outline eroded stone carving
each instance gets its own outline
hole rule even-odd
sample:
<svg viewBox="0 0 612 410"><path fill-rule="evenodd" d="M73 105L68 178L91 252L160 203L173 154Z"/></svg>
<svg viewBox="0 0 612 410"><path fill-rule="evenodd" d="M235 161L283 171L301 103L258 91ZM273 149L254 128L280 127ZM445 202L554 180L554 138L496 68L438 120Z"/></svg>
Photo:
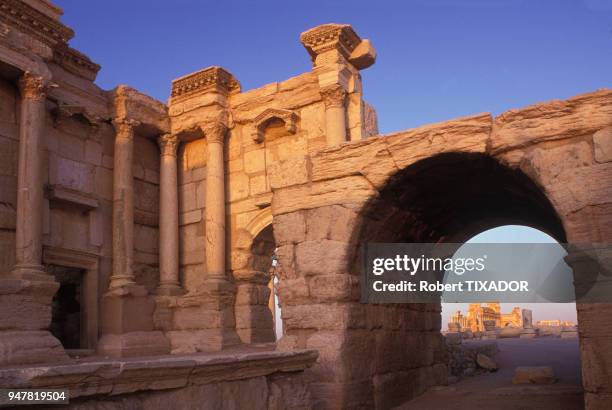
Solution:
<svg viewBox="0 0 612 410"><path fill-rule="evenodd" d="M19 85L21 92L22 98L27 99L39 101L44 101L45 99L49 84L40 76L35 75L27 71L19 80Z"/></svg>
<svg viewBox="0 0 612 410"><path fill-rule="evenodd" d="M340 107L344 107L346 99L347 93L345 89L338 85L323 88L320 92L326 108Z"/></svg>
<svg viewBox="0 0 612 410"><path fill-rule="evenodd" d="M300 40L310 55L313 61L316 59L316 56L330 50L337 50L347 59L361 41L361 39L355 32L351 26L346 24L325 24L316 27L301 34Z"/></svg>
<svg viewBox="0 0 612 410"><path fill-rule="evenodd" d="M26 33L49 45L64 44L74 36L74 31L52 18L31 7L25 2L17 0L0 0L0 21L10 25L14 25Z"/></svg>
<svg viewBox="0 0 612 410"><path fill-rule="evenodd" d="M160 147L161 151L161 155L165 155L172 156L176 157L177 149L179 143L178 136L171 134L164 134L158 138L158 143Z"/></svg>
<svg viewBox="0 0 612 410"><path fill-rule="evenodd" d="M297 128L296 124L299 117L295 112L289 110L268 108L264 111L253 120L256 129L253 131L252 138L257 142L263 142L265 130L272 120L276 119L280 120L284 123L285 129L289 134L295 134Z"/></svg>
<svg viewBox="0 0 612 410"><path fill-rule="evenodd" d="M218 92L233 93L240 92L240 85L236 79L227 71L220 67L209 67L199 71L180 78L173 81L172 86L172 98L189 95L199 92L220 91Z"/></svg>

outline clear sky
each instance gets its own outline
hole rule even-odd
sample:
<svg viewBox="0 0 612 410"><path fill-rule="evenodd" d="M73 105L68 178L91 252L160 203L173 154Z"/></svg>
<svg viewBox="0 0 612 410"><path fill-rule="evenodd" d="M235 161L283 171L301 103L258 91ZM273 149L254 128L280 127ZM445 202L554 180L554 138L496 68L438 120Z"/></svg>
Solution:
<svg viewBox="0 0 612 410"><path fill-rule="evenodd" d="M378 52L378 63L363 72L365 98L377 108L381 132L388 132L485 111L498 114L508 109L612 86L612 0L393 0L310 1L102 0L53 0L66 11L62 20L77 31L72 46L84 52L103 67L97 82L105 90L124 83L166 102L172 79L211 65L221 65L233 73L247 90L285 79L310 70L310 59L298 40L300 32L323 23L350 23L361 36L372 40Z"/></svg>
<svg viewBox="0 0 612 410"><path fill-rule="evenodd" d="M481 233L472 238L467 242L474 243L557 243L555 239L548 235L538 230L529 227L514 225L509 225L492 229ZM509 313L515 305L516 306L532 310L534 323L539 320L554 319L571 321L577 323L576 307L574 303L524 303L520 304L516 303L499 303L503 313ZM447 330L447 324L454 312L460 310L465 314L468 309L469 303L442 303L442 330Z"/></svg>

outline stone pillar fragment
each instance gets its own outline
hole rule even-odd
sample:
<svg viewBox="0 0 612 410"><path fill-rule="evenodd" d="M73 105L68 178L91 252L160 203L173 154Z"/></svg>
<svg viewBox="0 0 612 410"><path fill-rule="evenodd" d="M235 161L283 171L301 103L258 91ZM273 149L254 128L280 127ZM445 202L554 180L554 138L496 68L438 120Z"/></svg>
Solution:
<svg viewBox="0 0 612 410"><path fill-rule="evenodd" d="M176 135L166 134L158 139L161 152L160 165L160 202L159 225L159 252L160 280L157 292L160 295L177 295L183 293L179 280L179 236L178 203L177 156L178 139Z"/></svg>
<svg viewBox="0 0 612 410"><path fill-rule="evenodd" d="M27 72L18 80L21 93L18 170L16 236L16 265L10 274L0 276L0 366L61 361L68 360L60 341L48 331L52 317L51 301L59 286L52 276L45 273L42 261L43 180L42 176L45 112L46 91L47 81L41 77Z"/></svg>
<svg viewBox="0 0 612 410"><path fill-rule="evenodd" d="M207 164L205 216L206 230L205 234L206 240L205 244L207 267L207 281L227 282L225 262L225 249L226 245L225 238L225 196L224 163L223 153L225 136L227 131L226 127L220 123L214 123L204 127L207 144Z"/></svg>
<svg viewBox="0 0 612 410"><path fill-rule="evenodd" d="M42 155L43 135L45 120L46 83L42 78L26 72L20 79L19 84L22 98L21 102L20 131L17 204L16 243L16 262L14 273L21 277L41 280L52 280L44 271L42 264L42 238L43 194L42 169L43 161Z"/></svg>
<svg viewBox="0 0 612 410"><path fill-rule="evenodd" d="M108 289L113 289L134 284L133 264L134 246L133 240L134 222L134 186L132 166L133 161L134 127L138 125L136 121L125 119L114 120L116 131L114 157L113 182L113 270Z"/></svg>
<svg viewBox="0 0 612 410"><path fill-rule="evenodd" d="M98 354L121 357L128 356L143 356L169 353L170 345L162 332L154 329L153 314L155 307L155 300L148 293L145 287L136 283L133 271L134 251L133 231L134 227L134 182L132 169L133 161L134 128L140 123L129 119L121 118L114 121L116 129L113 178L113 269L108 290L102 298L100 339L98 345Z"/></svg>
<svg viewBox="0 0 612 410"><path fill-rule="evenodd" d="M339 145L347 141L346 134L346 109L345 104L347 92L339 85L335 85L324 88L320 91L325 105L326 141L329 146Z"/></svg>
<svg viewBox="0 0 612 410"><path fill-rule="evenodd" d="M359 70L367 68L375 62L376 53L370 41L361 39L349 24L325 24L311 29L301 34L300 40L310 55L313 63L313 72L317 77L322 99L325 105L326 131L327 144L331 146L346 142L350 133L350 140L361 139L365 134L365 128L364 105L362 99L361 81Z"/></svg>

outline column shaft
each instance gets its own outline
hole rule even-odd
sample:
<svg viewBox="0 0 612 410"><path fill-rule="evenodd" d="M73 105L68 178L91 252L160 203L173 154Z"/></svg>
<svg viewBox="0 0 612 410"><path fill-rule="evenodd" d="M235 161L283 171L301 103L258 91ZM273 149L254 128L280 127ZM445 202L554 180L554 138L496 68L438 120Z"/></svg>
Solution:
<svg viewBox="0 0 612 410"><path fill-rule="evenodd" d="M133 263L134 248L133 244L134 216L134 188L132 164L133 160L133 143L135 122L127 120L114 121L116 131L114 157L113 184L113 271L110 282L109 289L117 288L122 286L134 284Z"/></svg>
<svg viewBox="0 0 612 410"><path fill-rule="evenodd" d="M223 125L219 124L208 128L206 136L208 145L207 166L205 223L206 221L206 243L207 279L217 279L226 280L225 263L225 195L223 145L226 129Z"/></svg>
<svg viewBox="0 0 612 410"><path fill-rule="evenodd" d="M321 92L325 106L326 132L326 141L329 146L334 146L346 142L346 107L345 109L346 92L340 85L323 88Z"/></svg>
<svg viewBox="0 0 612 410"><path fill-rule="evenodd" d="M42 159L43 143L42 135L44 128L46 91L43 79L26 72L19 82L21 93L20 136L19 146L16 227L16 260L15 273L19 275L30 275L36 277L44 273L42 262L42 228L43 202Z"/></svg>
<svg viewBox="0 0 612 410"><path fill-rule="evenodd" d="M159 239L160 281L157 294L169 295L182 293L179 280L179 234L178 201L177 159L176 152L179 139L173 135L167 134L158 138L161 152L160 163L160 194Z"/></svg>

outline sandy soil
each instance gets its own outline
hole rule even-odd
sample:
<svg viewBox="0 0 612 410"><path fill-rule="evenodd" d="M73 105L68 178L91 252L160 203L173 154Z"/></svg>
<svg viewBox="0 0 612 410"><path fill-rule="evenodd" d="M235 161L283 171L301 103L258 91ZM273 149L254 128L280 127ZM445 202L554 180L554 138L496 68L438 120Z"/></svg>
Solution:
<svg viewBox="0 0 612 410"><path fill-rule="evenodd" d="M580 374L580 363L578 339L537 338L535 339L497 339L500 351L495 358L500 368L497 372L482 374L462 380L454 385L435 387L421 396L399 407L402 410L459 410L475 408L508 410L533 409L575 410L584 408ZM514 371L517 366L552 366L559 382L552 385L513 385L511 381ZM467 343L481 343L475 340Z"/></svg>

